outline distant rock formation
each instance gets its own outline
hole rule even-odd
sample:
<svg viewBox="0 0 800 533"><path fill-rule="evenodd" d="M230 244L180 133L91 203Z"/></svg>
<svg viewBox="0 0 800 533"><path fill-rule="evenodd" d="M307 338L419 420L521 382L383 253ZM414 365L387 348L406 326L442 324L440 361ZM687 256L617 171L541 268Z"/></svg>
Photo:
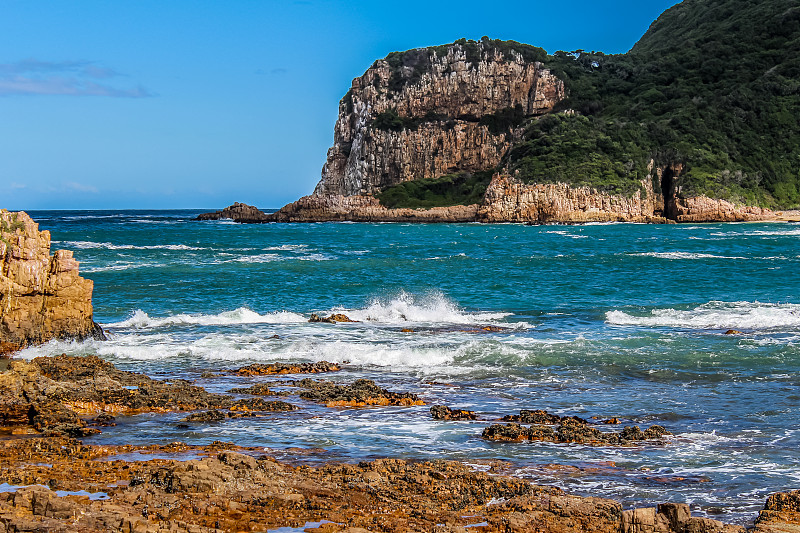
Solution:
<svg viewBox="0 0 800 533"><path fill-rule="evenodd" d="M278 222L319 222L328 221L395 222L574 223L599 222L644 222L649 223L688 222L741 221L769 220L775 218L771 211L757 207L737 206L729 202L705 197L678 198L668 184L665 190L653 186L654 182L661 185L664 172L660 169L653 169L653 176L643 180L640 192L630 196L599 191L590 187L573 187L566 184L525 184L515 178L500 174L494 175L481 204L431 208L427 209L386 208L373 196L312 195L304 197L268 216L270 220Z"/></svg>
<svg viewBox="0 0 800 533"><path fill-rule="evenodd" d="M93 320L92 297L93 281L79 277L79 266L71 251L59 250L50 256L50 231L38 231L38 225L24 212L11 212L0 209L0 344L16 348L44 342L54 338L70 338L81 339L89 337L104 339L103 331Z"/></svg>
<svg viewBox="0 0 800 533"><path fill-rule="evenodd" d="M195 220L204 221L226 219L230 219L236 222L245 223L260 223L270 221L269 215L253 206L237 202L232 205L227 207L220 211L209 213L200 214Z"/></svg>

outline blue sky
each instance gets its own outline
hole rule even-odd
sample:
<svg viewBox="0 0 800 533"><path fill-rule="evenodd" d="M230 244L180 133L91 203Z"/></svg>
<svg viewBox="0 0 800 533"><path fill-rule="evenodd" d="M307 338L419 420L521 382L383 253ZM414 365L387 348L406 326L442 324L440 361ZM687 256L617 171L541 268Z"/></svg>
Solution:
<svg viewBox="0 0 800 533"><path fill-rule="evenodd" d="M0 208L22 209L222 208L238 200L265 208L279 207L313 191L332 140L339 99L373 61L393 51L447 43L463 37L510 39L540 46L548 51L584 49L616 53L627 51L660 13L676 0L619 0L435 2L424 1L382 2L320 0L298 1L107 1L74 1L0 0Z"/></svg>

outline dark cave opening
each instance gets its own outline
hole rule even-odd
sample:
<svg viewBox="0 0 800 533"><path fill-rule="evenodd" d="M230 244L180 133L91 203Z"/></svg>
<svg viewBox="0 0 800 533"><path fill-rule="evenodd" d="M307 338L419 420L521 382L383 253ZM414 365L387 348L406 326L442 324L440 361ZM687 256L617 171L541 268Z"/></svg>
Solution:
<svg viewBox="0 0 800 533"><path fill-rule="evenodd" d="M674 212L674 204L675 200L674 195L674 170L670 167L665 167L661 177L661 190L664 204L663 207L663 216L668 219L675 219L676 215Z"/></svg>

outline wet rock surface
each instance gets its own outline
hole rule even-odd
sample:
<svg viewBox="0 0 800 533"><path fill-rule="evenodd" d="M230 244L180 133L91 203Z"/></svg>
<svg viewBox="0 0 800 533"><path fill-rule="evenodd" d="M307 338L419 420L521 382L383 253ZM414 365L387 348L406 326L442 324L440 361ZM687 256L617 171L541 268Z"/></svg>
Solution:
<svg viewBox="0 0 800 533"><path fill-rule="evenodd" d="M237 369L235 373L246 376L253 376L283 374L311 374L333 372L341 370L341 366L336 363L332 363L325 361L310 363L285 363L263 364L253 364Z"/></svg>
<svg viewBox="0 0 800 533"><path fill-rule="evenodd" d="M37 358L30 362L15 360L9 361L7 370L0 372L0 427L17 434L43 432L47 434L61 434L78 437L100 432L96 427L114 427L113 413L133 414L147 412L193 411L198 410L230 410L228 417L256 416L260 413L294 410L294 406L285 402L269 402L259 398L237 399L233 396L211 393L184 380L159 381L140 374L119 370L111 364L95 356L78 357L62 355L50 358ZM95 415L88 423L81 417ZM198 413L198 418L191 421L201 421L202 415Z"/></svg>
<svg viewBox="0 0 800 533"><path fill-rule="evenodd" d="M334 324L340 322L347 323L358 322L351 319L345 315L337 313L338 314L332 314L327 317L323 317L317 314L312 314L309 320L309 323L330 323Z"/></svg>
<svg viewBox="0 0 800 533"><path fill-rule="evenodd" d="M122 413L181 411L226 407L233 402L229 396L211 393L184 380L159 381L137 373L119 370L111 364L95 356L78 357L62 355L54 357L42 357L34 359L31 364L38 368L43 378L51 380L56 383L47 383L42 390L47 398L58 402L81 414L91 414L100 412Z"/></svg>
<svg viewBox="0 0 800 533"><path fill-rule="evenodd" d="M324 404L328 407L358 407L375 405L390 406L401 406L424 405L423 401L415 394L405 392L401 393L391 392L376 385L373 381L365 379L359 379L348 385L337 385L330 381L305 379L293 383L305 389L300 395L302 399Z"/></svg>
<svg viewBox="0 0 800 533"><path fill-rule="evenodd" d="M476 420L477 416L475 412L461 409L455 409L442 405L431 406L430 411L432 418L439 420Z"/></svg>
<svg viewBox="0 0 800 533"><path fill-rule="evenodd" d="M199 448L181 443L136 448L88 446L69 438L35 438L23 440L0 440L0 476L15 489L0 494L0 532L35 531L70 532L74 531L179 532L263 531L283 527L301 527L308 522L331 521L319 530L331 533L364 531L381 532L432 531L446 533L466 532L465 526L484 525L473 529L492 533L553 532L638 533L743 533L745 528L691 515L688 505L664 502L656 507L624 510L619 503L608 499L572 496L556 488L538 487L518 478L482 473L457 462L439 461L413 463L395 459L383 459L355 464L332 464L316 467L283 464L259 451L218 443ZM798 492L771 495L758 520L755 530L762 533L798 531ZM129 452L153 453L162 458L128 463L113 457ZM194 457L183 461L162 457L182 455Z"/></svg>
<svg viewBox="0 0 800 533"><path fill-rule="evenodd" d="M571 496L558 489L538 487L522 479L487 473L457 462L439 461L413 463L394 458L314 467L303 464L284 464L265 454L265 448L243 448L223 441L200 447L177 443L155 446L88 446L73 438L94 431L73 409L82 390L94 407L104 402L101 390L109 390L115 405L142 406L138 399L125 397L119 388L133 393L143 388L177 397L166 405L208 404L213 407L187 415L183 423L224 423L225 419L256 416L295 408L289 403L189 391L187 382L159 382L137 374L121 371L97 358L60 356L46 361L10 361L8 370L0 372L0 414L5 425L40 429L51 436L0 437L0 478L11 487L0 495L0 533L24 531L72 532L76 531L177 532L263 531L287 526L299 527L308 522L331 521L317 530L333 533L350 531L396 532L415 531L462 532L468 527L495 533L523 532L738 533L744 529L705 518L692 517L686 505L664 504L654 508L623 510L619 503L606 499ZM367 379L343 385L308 378L280 383L305 389L300 395L327 405L418 405L422 402L414 394L389 392ZM560 425L500 425L527 439L536 432L559 442L598 441L598 429L575 417L557 417L540 410L522 410L517 419L556 422ZM757 521L758 532L797 532L800 525L800 492L772 495ZM623 443L662 436L664 429L656 425L644 431L634 426L615 433L602 433L605 443ZM471 412L437 405L430 411L451 419L471 419ZM111 427L116 419L103 411L89 422L100 427ZM146 460L126 461L121 458L131 452Z"/></svg>
<svg viewBox="0 0 800 533"><path fill-rule="evenodd" d="M488 440L501 441L545 441L563 444L574 443L598 446L632 446L646 441L661 444L660 438L671 433L661 426L655 424L643 431L637 426L628 426L619 431L601 431L580 417L560 417L542 410L522 410L519 415L510 415L503 418L504 421L514 421L507 424L494 424L483 430L482 437ZM526 427L517 422L532 424Z"/></svg>
<svg viewBox="0 0 800 533"><path fill-rule="evenodd" d="M248 387L243 387L230 389L228 392L232 394L244 394L260 396L286 396L290 394L285 391L277 391L270 389L268 384L262 384L258 384Z"/></svg>

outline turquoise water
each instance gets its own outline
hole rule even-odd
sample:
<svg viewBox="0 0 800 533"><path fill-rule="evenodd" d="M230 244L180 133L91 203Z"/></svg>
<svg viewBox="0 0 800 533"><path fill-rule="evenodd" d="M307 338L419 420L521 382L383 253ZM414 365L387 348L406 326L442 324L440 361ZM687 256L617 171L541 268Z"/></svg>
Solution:
<svg viewBox="0 0 800 533"><path fill-rule="evenodd" d="M750 522L770 492L800 487L800 427L800 225L775 223L687 225L602 224L575 226L353 224L348 223L239 225L228 222L192 222L195 211L138 211L134 212L31 212L42 228L51 230L55 248L74 249L85 277L95 280L95 317L109 332L109 342L53 343L25 351L26 357L60 353L96 353L124 368L158 377L179 376L219 392L260 378L201 378L203 371L231 368L258 361L349 361L343 372L324 377L342 382L365 376L389 389L415 391L428 402L476 410L482 421L444 422L431 420L426 407L329 409L288 398L303 409L293 414L178 428L179 414L134 416L86 441L99 443L206 442L225 440L268 448L281 458L301 461L354 460L387 456L458 459L485 469L488 461L507 460L509 472L577 493L619 498L627 507L670 500L692 503L696 513L738 523ZM666 447L605 448L539 443L492 443L480 439L481 430L500 417L526 408L585 417L618 417L626 424L660 424L675 433ZM308 324L310 313L343 312L359 322L352 324ZM480 334L465 331L477 325L501 325L506 331ZM724 335L727 329L741 330L741 335Z"/></svg>

